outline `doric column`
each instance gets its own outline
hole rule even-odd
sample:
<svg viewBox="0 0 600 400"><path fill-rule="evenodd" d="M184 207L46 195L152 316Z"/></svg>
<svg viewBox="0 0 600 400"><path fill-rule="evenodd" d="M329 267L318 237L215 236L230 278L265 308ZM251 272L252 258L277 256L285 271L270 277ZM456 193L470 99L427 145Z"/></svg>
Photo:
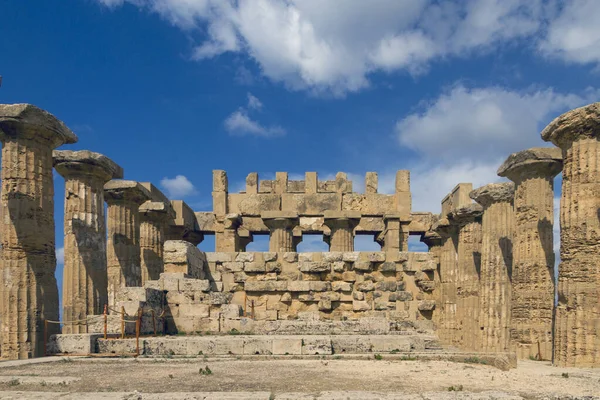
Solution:
<svg viewBox="0 0 600 400"><path fill-rule="evenodd" d="M126 180L111 180L104 186L105 198L108 205L108 232L107 253L109 305L114 305L115 295L121 287L141 287L140 226L138 209L140 205L151 198L150 192L137 182Z"/></svg>
<svg viewBox="0 0 600 400"><path fill-rule="evenodd" d="M447 218L441 218L434 226L435 231L441 236L440 265L440 289L441 319L438 332L441 340L447 344L457 345L459 336L457 332L458 327L456 319L456 305L457 267L457 248L456 243L457 237L456 226L450 222Z"/></svg>
<svg viewBox="0 0 600 400"><path fill-rule="evenodd" d="M216 224L221 231L216 233L216 252L239 252L244 250L249 241L247 240L243 240L238 233L238 229L240 229L242 225L242 217L238 214L228 214L223 217L216 220L220 223ZM251 235L245 238L249 239Z"/></svg>
<svg viewBox="0 0 600 400"><path fill-rule="evenodd" d="M164 270L163 256L164 252L165 230L169 223L175 216L170 206L160 201L147 201L139 207L140 219L140 247L141 269L141 285L143 286L146 281L151 280L158 280L161 274Z"/></svg>
<svg viewBox="0 0 600 400"><path fill-rule="evenodd" d="M561 148L564 162L560 213L561 247L558 283L558 302L555 318L554 360L559 366L591 367L600 365L600 217L600 103L595 103L585 107L579 108L562 115L550 123L542 133L542 138Z"/></svg>
<svg viewBox="0 0 600 400"><path fill-rule="evenodd" d="M87 151L71 151L55 150L53 156L55 169L65 180L64 229L64 239L63 300L63 320L67 321L63 328L63 333L71 334L78 333L87 333L87 323L69 322L85 320L88 315L100 315L107 300L106 228L104 205L104 184L113 178L122 178L123 170L110 159L100 154Z"/></svg>
<svg viewBox="0 0 600 400"><path fill-rule="evenodd" d="M479 273L481 265L481 218L483 210L479 204L473 204L462 206L455 209L450 213L450 218L457 226L457 284L456 288L457 304L457 321L460 337L458 341L462 348L473 351L478 350L479 346L480 329L478 321L479 317Z"/></svg>
<svg viewBox="0 0 600 400"><path fill-rule="evenodd" d="M514 220L513 203L514 185L511 181L506 183L490 184L476 189L470 193L470 197L483 206L480 284L480 309L479 322L481 334L481 350L485 352L495 352L510 351L510 337L509 333L511 309L511 295L510 272L512 268L512 240Z"/></svg>
<svg viewBox="0 0 600 400"><path fill-rule="evenodd" d="M260 215L264 224L268 227L270 232L269 249L270 252L295 252L296 250L293 234L293 230L299 223L298 215L294 213L276 211L272 212L265 212Z"/></svg>
<svg viewBox="0 0 600 400"><path fill-rule="evenodd" d="M555 296L554 269L555 260L553 248L554 191L553 186L554 177L562 170L562 154L559 148L533 148L516 153L511 154L498 171L499 176L507 177L515 183L514 209L515 213L515 232L513 240L512 299L511 337L512 345L520 359L536 358L546 360L552 360L552 342L553 316Z"/></svg>
<svg viewBox="0 0 600 400"><path fill-rule="evenodd" d="M423 234L420 240L428 246L428 252L433 254L435 260L438 267L434 270L433 275L434 289L432 295L433 300L436 302L436 305L442 304L440 275L439 277L440 259L441 252L443 245L442 238L436 231L428 231ZM435 307L432 317L432 320L439 329L441 320L442 307Z"/></svg>
<svg viewBox="0 0 600 400"><path fill-rule="evenodd" d="M330 252L349 252L354 251L354 228L360 223L360 213L356 212L331 212L325 211L324 224L331 229L330 242Z"/></svg>
<svg viewBox="0 0 600 400"><path fill-rule="evenodd" d="M57 320L59 316L58 287L55 277L56 262L55 247L54 198L52 150L63 144L76 142L77 138L63 123L47 112L28 104L0 105L0 139L3 145L1 178L2 182L0 238L2 246L2 308L0 318L2 322L2 357L6 359L22 359L43 355L43 320ZM61 332L59 326L51 323L48 334Z"/></svg>

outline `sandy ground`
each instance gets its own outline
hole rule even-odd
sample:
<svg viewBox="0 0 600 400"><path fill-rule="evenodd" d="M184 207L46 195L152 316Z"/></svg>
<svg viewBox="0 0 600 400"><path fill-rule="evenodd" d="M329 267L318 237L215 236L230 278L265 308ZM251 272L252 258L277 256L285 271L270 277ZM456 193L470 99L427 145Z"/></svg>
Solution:
<svg viewBox="0 0 600 400"><path fill-rule="evenodd" d="M414 395L435 392L452 394L452 398L506 398L502 395L513 395L528 399L547 398L571 399L589 396L600 399L600 369L556 368L545 362L521 361L518 368L505 372L485 365L456 363L441 361L330 360L250 360L197 358L191 359L87 359L83 358L47 363L5 366L0 363L0 398L21 398L13 392L18 391L25 396L25 392L67 392L74 393L89 392L84 397L93 397L90 392L123 392L160 393L191 392L270 392L272 398L287 398L286 392L304 393L309 400L329 391L395 393ZM480 397L462 396L471 393L490 392L497 393ZM212 374L201 374L199 369L211 369ZM339 398L363 398L348 395ZM389 398L385 397L368 397L364 398Z"/></svg>

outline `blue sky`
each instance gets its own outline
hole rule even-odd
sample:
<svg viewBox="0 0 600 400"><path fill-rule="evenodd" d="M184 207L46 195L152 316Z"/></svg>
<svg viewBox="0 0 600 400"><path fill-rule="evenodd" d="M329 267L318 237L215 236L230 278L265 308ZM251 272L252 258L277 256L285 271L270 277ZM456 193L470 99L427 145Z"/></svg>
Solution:
<svg viewBox="0 0 600 400"><path fill-rule="evenodd" d="M70 149L87 149L105 154L124 167L126 179L153 182L173 198L183 198L197 211L210 210L212 169L228 170L231 190L240 189L248 172L256 171L265 179L282 170L300 176L306 171L318 171L322 179L344 170L355 179L355 188L361 190L365 171L378 171L381 192L391 192L396 169L412 170L413 210L439 212L440 199L459 182L473 182L475 187L498 180L494 172L510 152L544 144L538 133L553 118L566 110L600 100L600 8L595 0L481 0L477 1L409 0L286 0L1 0L0 5L0 73L3 77L0 103L33 102L62 119L80 138ZM62 246L62 178L56 177L57 248Z"/></svg>

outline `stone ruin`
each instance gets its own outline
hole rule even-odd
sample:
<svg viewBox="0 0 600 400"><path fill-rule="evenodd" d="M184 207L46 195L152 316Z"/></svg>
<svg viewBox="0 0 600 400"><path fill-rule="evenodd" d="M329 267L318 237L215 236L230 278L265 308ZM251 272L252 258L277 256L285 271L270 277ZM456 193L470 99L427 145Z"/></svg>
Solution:
<svg viewBox="0 0 600 400"><path fill-rule="evenodd" d="M218 335L232 332L271 336L267 341L244 340L241 352L277 354L328 354L319 341L326 334L335 350L368 346L370 351L426 350L440 343L444 349L481 354L516 354L516 358L551 360L559 366L591 367L600 365L600 102L559 115L542 133L542 139L557 146L529 149L510 155L497 172L508 180L474 189L470 183L460 183L441 201L441 214L412 211L409 171L398 171L394 194L379 194L377 173L366 173L364 193L354 193L346 174L338 173L334 181L321 181L315 172L307 172L303 181L290 180L287 173L277 173L274 180L260 180L255 172L248 175L244 191L230 194L226 171L213 171L213 211L196 213L183 201L169 199L151 183L125 180L123 169L104 155L88 151L55 150L59 145L75 143L78 137L52 115L29 104L0 105L0 138L2 142L1 243L2 293L0 297L1 353L3 359L20 359L45 355L47 339L59 347L71 338L80 338L91 348L109 352L118 342L100 339L105 326L109 334L120 334L125 319L151 312L154 318L142 318L142 334L216 334L214 345L235 354L237 348ZM46 322L59 320L54 228L53 168L65 179L63 326ZM560 215L561 245L558 278L554 275L553 230L554 176L563 173ZM321 234L330 252L298 253L297 246L307 234ZM382 251L354 252L355 235L371 235ZM255 235L269 235L269 252L246 252ZM419 235L430 251L412 253L408 248L408 235ZM208 235L215 235L215 251L204 253L196 246ZM292 335L314 335L295 342ZM147 354L161 352L147 343Z"/></svg>

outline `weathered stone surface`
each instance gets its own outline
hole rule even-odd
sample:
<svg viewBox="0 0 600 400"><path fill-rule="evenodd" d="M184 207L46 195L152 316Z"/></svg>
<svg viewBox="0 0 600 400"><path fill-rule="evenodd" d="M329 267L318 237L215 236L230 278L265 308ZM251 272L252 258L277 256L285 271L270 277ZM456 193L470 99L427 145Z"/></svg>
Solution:
<svg viewBox="0 0 600 400"><path fill-rule="evenodd" d="M164 271L168 273L183 273L190 278L199 279L204 279L207 266L206 257L204 253L190 243L185 241L181 241L169 240L164 243Z"/></svg>
<svg viewBox="0 0 600 400"><path fill-rule="evenodd" d="M542 132L542 138L553 143L562 150L564 164L560 208L561 245L560 250L560 264L558 268L558 302L556 309L554 343L554 362L560 366L590 367L597 365L600 358L600 311L597 300L600 295L600 222L598 211L600 207L600 109L600 103L594 103L563 114L550 123Z"/></svg>
<svg viewBox="0 0 600 400"><path fill-rule="evenodd" d="M43 352L43 319L57 320L59 316L58 291L55 275L56 264L54 222L54 198L52 150L62 144L75 143L78 138L63 123L49 113L29 104L2 104L0 108L0 140L2 144L2 164L1 175L2 189L0 215L4 216L0 232L3 281L1 304L2 358L19 359L41 356ZM58 326L52 325L49 334L58 333Z"/></svg>

